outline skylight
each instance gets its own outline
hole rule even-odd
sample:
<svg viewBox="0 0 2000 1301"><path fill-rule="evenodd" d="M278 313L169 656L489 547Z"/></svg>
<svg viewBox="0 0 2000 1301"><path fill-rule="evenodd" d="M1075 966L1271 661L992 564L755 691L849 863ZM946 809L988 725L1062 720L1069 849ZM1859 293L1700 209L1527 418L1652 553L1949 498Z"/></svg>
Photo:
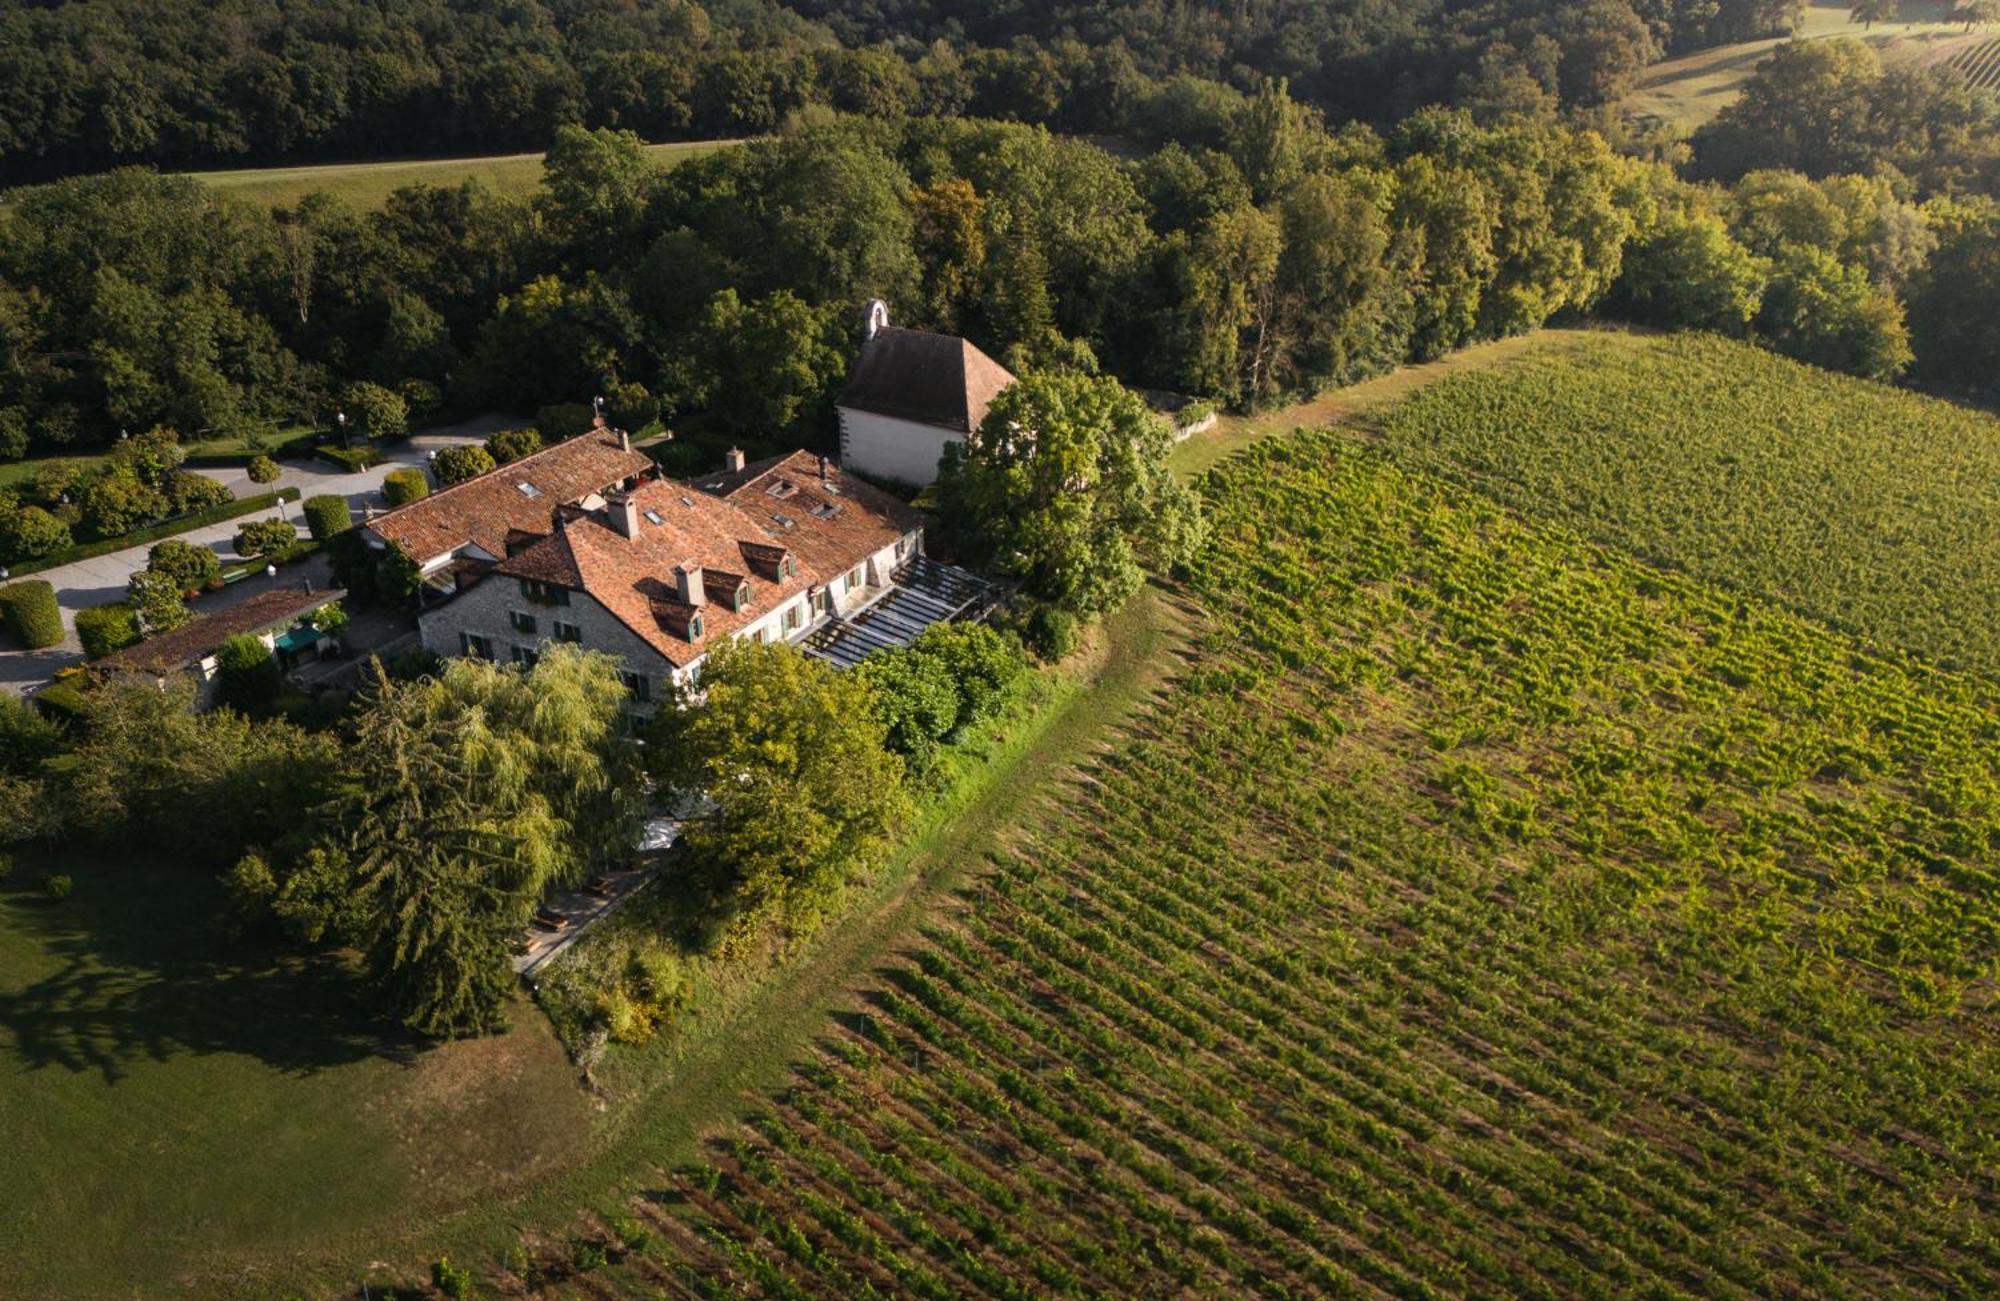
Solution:
<svg viewBox="0 0 2000 1301"><path fill-rule="evenodd" d="M767 494L775 498L782 499L791 495L797 491L796 485L788 480L780 479L767 486L766 490Z"/></svg>
<svg viewBox="0 0 2000 1301"><path fill-rule="evenodd" d="M655 510L649 508L643 512L646 520L655 525L664 525L664 518Z"/></svg>
<svg viewBox="0 0 2000 1301"><path fill-rule="evenodd" d="M515 485L518 491L528 498L537 498L540 494L538 489L532 484L526 481L518 481Z"/></svg>
<svg viewBox="0 0 2000 1301"><path fill-rule="evenodd" d="M795 521L783 513L773 513L772 518L782 526L789 529L794 526Z"/></svg>
<svg viewBox="0 0 2000 1301"><path fill-rule="evenodd" d="M827 519L838 515L840 511L839 503L825 502L812 508L810 514L816 518Z"/></svg>
<svg viewBox="0 0 2000 1301"><path fill-rule="evenodd" d="M680 500L683 506L692 509L695 504L690 497L682 496Z"/></svg>

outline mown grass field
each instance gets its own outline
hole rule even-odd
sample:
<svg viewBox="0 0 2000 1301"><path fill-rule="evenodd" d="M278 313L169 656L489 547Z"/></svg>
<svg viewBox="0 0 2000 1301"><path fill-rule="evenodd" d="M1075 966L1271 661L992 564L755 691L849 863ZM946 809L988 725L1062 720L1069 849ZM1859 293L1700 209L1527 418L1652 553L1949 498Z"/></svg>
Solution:
<svg viewBox="0 0 2000 1301"><path fill-rule="evenodd" d="M1759 63L1784 40L1765 39L1703 49L1643 69L1619 107L1629 116L1660 122L1683 135L1708 122L1734 100ZM1817 0L1809 5L1795 39L1808 40L1836 36L1866 40L1888 61L1935 61L1963 42L1964 25L1951 20L1952 0L1904 0L1897 18L1867 27L1851 18L1851 5L1833 0Z"/></svg>
<svg viewBox="0 0 2000 1301"><path fill-rule="evenodd" d="M360 209L378 208L395 189L419 183L450 188L472 178L496 193L515 196L529 194L540 185L543 173L541 153L510 155L260 168L190 173L196 178L219 192L265 206L290 206L310 192L327 192ZM667 166L736 142L731 141L699 141L647 145L648 154Z"/></svg>
<svg viewBox="0 0 2000 1301"><path fill-rule="evenodd" d="M1603 335L1559 351L1538 350L1504 367L1450 375L1397 404L1370 411L1356 422L1403 464L1455 478L1520 509L1578 527L1605 543L1757 596L1767 596L1884 645L1914 650L1958 666L2000 672L2000 419L1956 405L1794 363L1753 347L1710 336Z"/></svg>
<svg viewBox="0 0 2000 1301"><path fill-rule="evenodd" d="M1267 439L1209 478L1216 537L1194 583L1206 630L1171 693L1019 826L1007 847L848 1012L827 1022L802 1067L670 1180L625 1207L628 1251L589 1290L657 1288L669 1295L1704 1295L1992 1295L2000 1283L1995 995L2000 783L1993 686L1887 657L1782 611L1642 565L1395 465L1335 433Z"/></svg>
<svg viewBox="0 0 2000 1301"><path fill-rule="evenodd" d="M349 973L337 963L264 960L227 940L220 888L204 874L173 862L87 858L73 853L45 860L22 854L0 894L0 1132L8 1135L8 1178L0 1182L0 1294L23 1297L214 1294L218 1278L263 1278L328 1240L375 1241L396 1225L520 1189L569 1159L593 1115L554 1036L522 999L513 1034L425 1051L361 1013ZM43 870L69 872L75 892L59 904L41 895Z"/></svg>

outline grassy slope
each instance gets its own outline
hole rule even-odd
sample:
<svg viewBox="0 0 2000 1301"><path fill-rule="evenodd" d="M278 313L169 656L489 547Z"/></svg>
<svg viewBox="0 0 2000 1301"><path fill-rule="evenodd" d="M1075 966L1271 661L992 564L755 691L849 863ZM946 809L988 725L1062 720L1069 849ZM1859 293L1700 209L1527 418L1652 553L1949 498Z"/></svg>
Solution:
<svg viewBox="0 0 2000 1301"><path fill-rule="evenodd" d="M1603 542L1785 604L1874 640L1987 671L2000 671L2000 419L1941 401L1800 365L1743 344L1707 336L1603 336L1578 349L1538 350L1512 366L1451 377L1361 422L1403 463L1461 479L1512 505L1575 525Z"/></svg>
<svg viewBox="0 0 2000 1301"><path fill-rule="evenodd" d="M1682 135L1708 122L1734 99L1759 62L1784 41L1769 39L1710 48L1659 63L1643 71L1620 106L1630 117L1660 120ZM1886 59L1934 61L1965 40L1962 24L1946 19L1952 5L1945 0L1904 0L1899 19L1867 28L1850 20L1850 4L1817 0L1809 8L1796 39L1819 39L1836 35L1865 40L1876 46Z"/></svg>
<svg viewBox="0 0 2000 1301"><path fill-rule="evenodd" d="M454 186L473 178L497 193L520 196L538 187L542 176L541 154L531 154L262 168L191 173L213 189L263 205L291 205L313 190L330 193L361 209L378 207L394 189L411 184ZM649 145L646 150L654 159L670 164L734 143L699 141Z"/></svg>
<svg viewBox="0 0 2000 1301"><path fill-rule="evenodd" d="M491 1259L527 1225L564 1223L581 1207L616 1201L658 1163L683 1159L701 1128L728 1117L740 1092L773 1081L849 981L900 939L944 886L1056 771L1089 752L1159 678L1176 624L1170 603L1149 594L1118 619L1095 652L1042 679L1034 696L978 743L950 799L933 810L855 913L784 967L748 973L709 991L683 1031L607 1064L605 1096L586 1096L540 1014L523 1002L508 1036L417 1052L356 1017L347 975L331 968L223 964L214 885L170 865L71 864L77 893L57 906L35 892L44 864L22 861L0 899L0 1131L13 1136L16 1175L0 1187L0 1254L22 1295L89 1295L122 1292L267 1295L296 1287L331 1293L384 1254L403 1263L379 1278L410 1278L438 1250Z"/></svg>
<svg viewBox="0 0 2000 1301"><path fill-rule="evenodd" d="M662 1186L625 1208L655 1234L609 1281L634 1291L695 1277L752 1295L993 1292L1836 1295L1989 1294L2000 1281L1989 1173L2000 1151L1976 1104L2000 1084L2000 1039L1994 1034L1995 880L1986 847L2000 830L1992 684L1864 655L1840 635L1529 523L1331 434L1265 440L1214 479L1215 545L1197 572L1206 630L1186 672L1111 753L1034 806L1001 861L926 929L929 946L884 969L857 1016L828 1019L806 1065Z"/></svg>
<svg viewBox="0 0 2000 1301"><path fill-rule="evenodd" d="M58 905L39 896L40 865L23 859L0 896L0 1132L9 1135L9 1177L0 1183L0 1258L8 1262L4 1292L26 1296L160 1292L204 1269L254 1272L262 1261L355 1225L381 1227L537 1178L588 1130L589 1110L551 1033L524 1005L513 1034L412 1056L404 1042L357 1016L348 975L324 964L227 962L213 882L176 864L91 861L65 855L76 893Z"/></svg>

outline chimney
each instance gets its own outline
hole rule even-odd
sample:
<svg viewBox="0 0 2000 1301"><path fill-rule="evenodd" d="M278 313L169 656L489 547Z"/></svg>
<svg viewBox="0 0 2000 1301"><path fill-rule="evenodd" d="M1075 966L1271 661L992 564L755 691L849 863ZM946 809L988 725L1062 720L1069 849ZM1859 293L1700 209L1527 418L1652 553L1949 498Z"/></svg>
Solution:
<svg viewBox="0 0 2000 1301"><path fill-rule="evenodd" d="M618 532L628 539L636 539L639 533L640 511L633 497L628 493L613 497L606 505L611 522Z"/></svg>
<svg viewBox="0 0 2000 1301"><path fill-rule="evenodd" d="M732 447L725 453L725 469L730 472L740 472L745 468L746 460L744 452L739 447Z"/></svg>
<svg viewBox="0 0 2000 1301"><path fill-rule="evenodd" d="M686 561L674 567L674 576L677 598L684 604L698 607L706 603L702 565L691 561Z"/></svg>
<svg viewBox="0 0 2000 1301"><path fill-rule="evenodd" d="M869 302L866 308L864 332L864 342L873 340L879 332L889 326L888 306L884 300L874 299Z"/></svg>
<svg viewBox="0 0 2000 1301"><path fill-rule="evenodd" d="M617 431L618 433L619 443L621 451L630 453L631 449L630 436L627 431L621 429Z"/></svg>
<svg viewBox="0 0 2000 1301"><path fill-rule="evenodd" d="M830 478L828 457L823 454L818 456L818 473L822 481L828 481Z"/></svg>

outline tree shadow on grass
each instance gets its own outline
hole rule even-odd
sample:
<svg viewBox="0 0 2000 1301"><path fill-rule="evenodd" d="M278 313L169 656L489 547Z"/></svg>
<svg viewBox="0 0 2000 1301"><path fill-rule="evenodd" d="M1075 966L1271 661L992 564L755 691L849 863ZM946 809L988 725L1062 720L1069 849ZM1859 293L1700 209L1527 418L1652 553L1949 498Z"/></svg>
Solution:
<svg viewBox="0 0 2000 1301"><path fill-rule="evenodd" d="M192 1054L249 1054L282 1071L304 1075L371 1057L412 1061L423 1043L369 1013L352 969L334 957L274 955L235 943L221 923L219 891L208 874L187 867L85 867L74 868L75 894L57 903L18 879L0 891L0 927L28 937L59 963L53 971L21 980L0 971L0 1059L12 1058L29 1067L96 1073L115 1084L134 1063Z"/></svg>

